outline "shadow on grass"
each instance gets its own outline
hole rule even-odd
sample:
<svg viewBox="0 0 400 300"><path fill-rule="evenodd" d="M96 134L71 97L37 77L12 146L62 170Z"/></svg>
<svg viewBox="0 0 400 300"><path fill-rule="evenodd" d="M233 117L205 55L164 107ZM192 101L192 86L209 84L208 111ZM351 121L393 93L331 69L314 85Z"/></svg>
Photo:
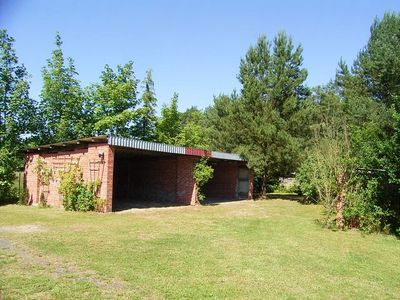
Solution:
<svg viewBox="0 0 400 300"><path fill-rule="evenodd" d="M234 202L246 200L248 199L244 198L235 199L229 198L225 199L217 198L207 198L201 202L202 205L209 206L215 206L220 205L226 203Z"/></svg>
<svg viewBox="0 0 400 300"><path fill-rule="evenodd" d="M285 200L296 201L302 203L304 200L304 196L298 195L298 194L280 193L268 193L267 196L266 200L271 199L281 199Z"/></svg>
<svg viewBox="0 0 400 300"><path fill-rule="evenodd" d="M18 199L10 199L6 198L8 199L0 199L0 206L4 206L12 204L18 204Z"/></svg>
<svg viewBox="0 0 400 300"><path fill-rule="evenodd" d="M133 209L139 209L156 208L160 208L173 207L184 206L182 205L174 202L170 202L150 201L141 200L139 201L117 201L113 207L112 211L115 212L123 211Z"/></svg>

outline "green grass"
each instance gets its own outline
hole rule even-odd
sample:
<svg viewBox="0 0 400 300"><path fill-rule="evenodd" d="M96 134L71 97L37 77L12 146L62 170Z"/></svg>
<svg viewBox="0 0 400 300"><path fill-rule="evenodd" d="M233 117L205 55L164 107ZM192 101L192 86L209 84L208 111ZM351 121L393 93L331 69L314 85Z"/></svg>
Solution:
<svg viewBox="0 0 400 300"><path fill-rule="evenodd" d="M314 220L320 217L321 207L314 205L303 205L288 200L268 200L264 201L243 201L214 206L184 207L143 210L121 214L105 214L68 212L58 209L42 209L12 205L0 207L0 290L4 298L62 299L75 298L148 298L152 299L225 298L255 299L280 298L391 299L400 298L400 241L391 236L379 235L364 235L357 231L335 232L320 227ZM29 227L18 227L21 225L37 225Z"/></svg>

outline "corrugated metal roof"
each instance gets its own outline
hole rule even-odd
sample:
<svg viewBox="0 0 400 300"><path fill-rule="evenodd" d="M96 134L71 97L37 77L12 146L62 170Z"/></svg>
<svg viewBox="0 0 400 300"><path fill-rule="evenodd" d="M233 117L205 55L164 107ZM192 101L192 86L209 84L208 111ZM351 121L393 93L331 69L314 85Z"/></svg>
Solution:
<svg viewBox="0 0 400 300"><path fill-rule="evenodd" d="M85 143L106 143L113 146L142 150L152 151L156 152L176 154L196 156L204 156L216 159L239 161L244 161L239 155L235 154L220 152L188 147L184 147L140 140L133 138L126 138L114 136L103 136L83 138L75 140L29 148L25 149L26 152L55 151L63 149L68 146L71 147Z"/></svg>
<svg viewBox="0 0 400 300"><path fill-rule="evenodd" d="M201 156L205 156L217 159L231 160L236 161L243 161L243 159L237 154L226 153L222 152L212 151L194 148L188 147L183 147L159 143L151 142L144 141L132 138L125 138L113 136L108 136L108 144L110 145L129 148L144 150L159 152L177 154L188 155Z"/></svg>
<svg viewBox="0 0 400 300"><path fill-rule="evenodd" d="M239 156L241 155L236 154L220 152L215 151L211 151L211 157L214 158L219 159L232 160L239 161L243 161L243 159Z"/></svg>
<svg viewBox="0 0 400 300"><path fill-rule="evenodd" d="M185 154L185 148L183 147L152 142L144 141L132 138L125 138L112 136L108 136L108 144L110 145L130 148L144 150L159 152L167 153L180 154Z"/></svg>

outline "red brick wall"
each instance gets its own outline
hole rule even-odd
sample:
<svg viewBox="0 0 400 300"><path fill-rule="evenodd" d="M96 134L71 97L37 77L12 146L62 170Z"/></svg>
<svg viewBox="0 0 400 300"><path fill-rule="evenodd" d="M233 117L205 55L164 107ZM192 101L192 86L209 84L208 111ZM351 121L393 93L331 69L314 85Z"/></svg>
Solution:
<svg viewBox="0 0 400 300"><path fill-rule="evenodd" d="M193 205L197 203L197 199L195 182L193 178L193 169L195 164L198 160L198 157L186 156L177 156L177 184L176 189L177 193L176 198L177 203L182 204L189 205Z"/></svg>
<svg viewBox="0 0 400 300"><path fill-rule="evenodd" d="M71 162L75 163L77 162L82 170L84 180L89 181L98 178L102 181L98 196L106 201L106 205L104 211L110 211L112 199L112 178L113 162L113 150L106 144L90 144L85 146L68 151L59 151L55 153L31 154L26 155L25 168L25 185L28 195L29 202L35 205L39 203L40 195L43 191L49 205L56 206L62 206L62 195L60 195L58 190L59 184L59 172L67 165ZM46 162L47 167L53 171L53 176L48 187L44 187L39 184L38 176L34 170L39 156ZM104 153L104 159L98 164L98 168L91 168L90 162L100 161L99 153Z"/></svg>

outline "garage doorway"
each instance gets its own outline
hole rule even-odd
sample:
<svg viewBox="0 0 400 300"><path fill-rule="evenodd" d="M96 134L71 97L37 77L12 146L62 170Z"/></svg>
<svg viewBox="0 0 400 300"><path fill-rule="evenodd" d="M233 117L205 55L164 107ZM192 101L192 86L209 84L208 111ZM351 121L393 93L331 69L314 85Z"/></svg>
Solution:
<svg viewBox="0 0 400 300"><path fill-rule="evenodd" d="M175 156L163 153L158 153L146 151L122 151L116 151L114 165L113 202L113 211L117 211L135 208L172 206L176 205L176 185L177 163Z"/></svg>
<svg viewBox="0 0 400 300"><path fill-rule="evenodd" d="M246 199L248 198L249 190L249 185L250 173L249 169L241 168L240 167L238 174L238 197L241 199Z"/></svg>

